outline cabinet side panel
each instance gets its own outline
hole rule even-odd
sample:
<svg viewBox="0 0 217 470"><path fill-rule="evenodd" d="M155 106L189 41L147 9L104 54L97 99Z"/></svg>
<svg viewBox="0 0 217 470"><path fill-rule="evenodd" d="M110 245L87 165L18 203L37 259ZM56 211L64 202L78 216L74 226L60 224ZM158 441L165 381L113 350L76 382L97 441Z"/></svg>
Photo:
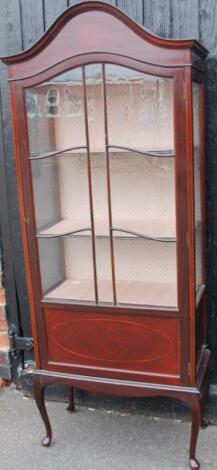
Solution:
<svg viewBox="0 0 217 470"><path fill-rule="evenodd" d="M44 316L47 333L48 360L47 369L52 370L58 370L81 373L89 375L99 375L103 377L117 377L162 383L179 383L180 369L180 343L179 322L178 318L155 318L147 316L130 315L125 315L102 313L95 313L79 312L74 309L70 311L45 309Z"/></svg>

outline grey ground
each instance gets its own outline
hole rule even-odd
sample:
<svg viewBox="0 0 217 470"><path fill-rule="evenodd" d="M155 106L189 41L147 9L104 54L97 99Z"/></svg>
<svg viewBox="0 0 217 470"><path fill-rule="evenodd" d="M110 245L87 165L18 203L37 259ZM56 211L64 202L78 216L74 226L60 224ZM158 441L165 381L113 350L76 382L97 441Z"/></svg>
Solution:
<svg viewBox="0 0 217 470"><path fill-rule="evenodd" d="M62 403L48 402L47 406L53 429L54 438L51 448L43 448L39 442L44 433L44 429L34 402L31 398L24 398L22 393L12 388L5 388L0 390L0 470L11 470L131 470L183 470L188 469L188 448L190 428L190 422L185 420L158 418L132 414L125 412L96 410L80 406L75 413L69 414L66 410L66 404ZM201 464L201 470L217 469L217 426L210 425L206 430L200 430L197 455Z"/></svg>

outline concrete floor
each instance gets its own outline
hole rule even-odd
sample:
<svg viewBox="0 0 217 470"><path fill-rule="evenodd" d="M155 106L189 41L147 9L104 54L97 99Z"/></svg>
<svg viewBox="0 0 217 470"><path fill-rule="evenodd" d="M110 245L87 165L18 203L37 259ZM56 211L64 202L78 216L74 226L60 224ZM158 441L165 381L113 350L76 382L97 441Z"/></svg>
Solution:
<svg viewBox="0 0 217 470"><path fill-rule="evenodd" d="M50 448L43 448L39 442L45 432L33 399L23 397L22 393L12 388L0 389L0 470L11 470L170 470L174 469L183 470L188 469L188 448L190 428L189 421L150 417L114 411L110 412L81 407L73 414L66 413L66 404L52 402L46 403L53 428L54 441ZM217 426L212 426L200 431L197 456L201 464L201 470L217 469Z"/></svg>

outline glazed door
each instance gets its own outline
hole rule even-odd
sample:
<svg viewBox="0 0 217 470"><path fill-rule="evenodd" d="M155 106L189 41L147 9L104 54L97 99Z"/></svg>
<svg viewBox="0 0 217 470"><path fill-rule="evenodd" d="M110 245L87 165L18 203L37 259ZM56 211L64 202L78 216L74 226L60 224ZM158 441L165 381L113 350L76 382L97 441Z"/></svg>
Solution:
<svg viewBox="0 0 217 470"><path fill-rule="evenodd" d="M94 64L73 69L25 91L29 144L36 228L35 236L37 241L41 278L42 297L51 302L59 301L147 307L169 309L177 309L177 271L175 161L173 103L173 79L153 76L122 66L111 64Z"/></svg>

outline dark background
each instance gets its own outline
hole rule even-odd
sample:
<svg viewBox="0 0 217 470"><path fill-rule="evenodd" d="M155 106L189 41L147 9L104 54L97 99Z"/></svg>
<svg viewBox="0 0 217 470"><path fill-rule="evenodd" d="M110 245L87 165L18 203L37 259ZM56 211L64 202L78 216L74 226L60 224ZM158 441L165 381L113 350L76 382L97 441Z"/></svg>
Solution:
<svg viewBox="0 0 217 470"><path fill-rule="evenodd" d="M207 187L206 195L207 213L207 243L208 309L208 340L215 354L215 371L212 378L217 393L217 0L114 0L109 2L117 6L135 20L149 29L154 33L164 37L179 38L191 38L198 39L210 52L206 62L206 153ZM31 336L31 332L25 275L18 210L17 193L11 129L10 104L7 83L6 67L0 63L0 78L2 117L0 116L0 139L3 132L3 142L0 142L0 221L4 266L4 284L6 288L7 308L9 323L15 323L18 327L20 334ZM68 7L78 2L71 0L0 0L0 56L8 55L17 53L28 48L43 35L57 17ZM25 360L31 359L31 355L26 355Z"/></svg>

